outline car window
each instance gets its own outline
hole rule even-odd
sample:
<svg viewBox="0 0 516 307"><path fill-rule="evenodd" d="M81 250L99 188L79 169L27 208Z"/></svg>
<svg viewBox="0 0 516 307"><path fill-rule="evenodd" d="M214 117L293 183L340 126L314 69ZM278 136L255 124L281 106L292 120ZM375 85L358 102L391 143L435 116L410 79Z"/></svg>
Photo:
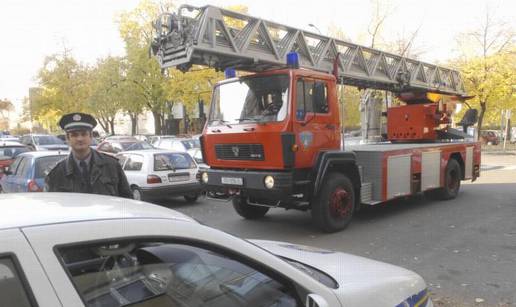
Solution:
<svg viewBox="0 0 516 307"><path fill-rule="evenodd" d="M67 155L61 155L59 156L53 156L41 157L37 159L36 158L35 169L35 178L44 178L54 167L58 162L67 157L65 156Z"/></svg>
<svg viewBox="0 0 516 307"><path fill-rule="evenodd" d="M190 155L186 153L160 153L158 154L154 154L154 171L159 171L180 169L184 169L195 168L196 166L192 159Z"/></svg>
<svg viewBox="0 0 516 307"><path fill-rule="evenodd" d="M137 141L139 142L125 142L120 144L124 151L135 150L151 149L154 147L149 144L145 142L141 141Z"/></svg>
<svg viewBox="0 0 516 307"><path fill-rule="evenodd" d="M21 161L25 157L17 157L15 161L13 162L9 168L10 172L13 174L15 173Z"/></svg>
<svg viewBox="0 0 516 307"><path fill-rule="evenodd" d="M60 139L54 136L47 135L49 136L35 136L34 138L36 146L37 145L51 145L56 144L61 145L65 143Z"/></svg>
<svg viewBox="0 0 516 307"><path fill-rule="evenodd" d="M30 167L31 161L32 159L29 157L24 157L20 162L18 167L17 168L15 173L14 174L19 177L24 177L27 173Z"/></svg>
<svg viewBox="0 0 516 307"><path fill-rule="evenodd" d="M124 170L131 171L139 171L142 169L143 161L143 156L137 155L131 155L129 156L128 157L126 163L124 167Z"/></svg>
<svg viewBox="0 0 516 307"><path fill-rule="evenodd" d="M5 159L12 159L16 157L21 153L26 152L28 152L28 149L26 147L18 146L14 146L10 147L0 147L0 160Z"/></svg>
<svg viewBox="0 0 516 307"><path fill-rule="evenodd" d="M4 256L0 258L0 306L20 307L31 306L36 306L32 304L29 294L28 289L24 284L21 277L21 273L16 265L12 256Z"/></svg>
<svg viewBox="0 0 516 307"><path fill-rule="evenodd" d="M105 143L101 144L98 148L99 151L110 152L112 152L112 149L110 143Z"/></svg>
<svg viewBox="0 0 516 307"><path fill-rule="evenodd" d="M243 262L239 258L231 256L214 249L195 246L183 243L173 243L160 240L147 240L126 242L120 241L62 247L56 250L60 259L86 306L147 306L160 307L183 306L195 307L260 306L290 307L301 306L293 286L278 276L272 276Z"/></svg>

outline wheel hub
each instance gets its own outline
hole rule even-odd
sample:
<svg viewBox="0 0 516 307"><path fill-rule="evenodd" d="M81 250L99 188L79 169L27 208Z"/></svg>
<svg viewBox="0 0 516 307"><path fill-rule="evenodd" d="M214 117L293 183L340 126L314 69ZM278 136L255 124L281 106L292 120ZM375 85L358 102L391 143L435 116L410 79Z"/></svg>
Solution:
<svg viewBox="0 0 516 307"><path fill-rule="evenodd" d="M330 200L330 206L332 215L337 218L342 218L351 214L352 207L352 203L348 192L344 188L338 187L332 194Z"/></svg>

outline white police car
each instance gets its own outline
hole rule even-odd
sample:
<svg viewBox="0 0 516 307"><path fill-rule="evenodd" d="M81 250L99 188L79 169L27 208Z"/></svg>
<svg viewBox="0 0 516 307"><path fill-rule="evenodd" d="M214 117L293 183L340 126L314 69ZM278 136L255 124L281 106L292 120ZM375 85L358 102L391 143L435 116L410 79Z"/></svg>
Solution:
<svg viewBox="0 0 516 307"><path fill-rule="evenodd" d="M247 307L260 306L281 307L304 306L432 306L423 279L413 272L394 266L351 255L281 242L253 240L246 241L203 225L188 217L175 211L138 201L100 195L56 193L20 194L0 194L2 213L0 221L0 306L34 306L45 307L68 306L116 306Z"/></svg>

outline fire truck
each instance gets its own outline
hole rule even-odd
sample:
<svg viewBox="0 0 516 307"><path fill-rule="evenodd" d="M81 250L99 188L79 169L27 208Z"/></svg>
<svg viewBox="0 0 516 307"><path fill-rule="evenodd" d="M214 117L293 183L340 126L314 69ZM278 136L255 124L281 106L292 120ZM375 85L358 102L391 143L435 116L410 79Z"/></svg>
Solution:
<svg viewBox="0 0 516 307"><path fill-rule="evenodd" d="M461 180L475 180L480 174L480 143L468 140L462 131L451 128L451 116L455 105L468 99L459 72L453 70L243 14L212 6L197 7L182 5L177 12L163 14L154 24L156 32L151 48L162 68L175 67L185 72L198 65L206 66L225 71L227 79L214 86L208 118L200 139L204 160L211 167L200 174L200 180L211 196L228 197L237 213L247 219L260 219L272 208L310 210L314 224L324 232L334 232L345 228L350 222L354 213L366 206L381 204L394 199L422 192L433 199L449 200L458 196ZM387 124L386 138L382 141L354 146L343 146L337 89L338 84L372 90L387 91L395 95L402 104L388 107L385 113ZM460 123L464 130L475 123L476 110L470 108ZM246 72L238 78L235 71Z"/></svg>

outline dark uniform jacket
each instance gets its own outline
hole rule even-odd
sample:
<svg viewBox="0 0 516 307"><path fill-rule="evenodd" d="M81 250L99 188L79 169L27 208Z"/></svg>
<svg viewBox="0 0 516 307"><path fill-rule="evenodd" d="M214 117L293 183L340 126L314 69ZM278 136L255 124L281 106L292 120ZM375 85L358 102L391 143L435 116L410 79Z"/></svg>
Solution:
<svg viewBox="0 0 516 307"><path fill-rule="evenodd" d="M132 198L132 194L126 177L120 165L116 159L110 156L100 153L93 149L89 167L89 183L84 179L80 170L73 158L72 153L65 159L59 162L48 174L45 179L45 191L52 192L65 192L88 193L117 196Z"/></svg>

